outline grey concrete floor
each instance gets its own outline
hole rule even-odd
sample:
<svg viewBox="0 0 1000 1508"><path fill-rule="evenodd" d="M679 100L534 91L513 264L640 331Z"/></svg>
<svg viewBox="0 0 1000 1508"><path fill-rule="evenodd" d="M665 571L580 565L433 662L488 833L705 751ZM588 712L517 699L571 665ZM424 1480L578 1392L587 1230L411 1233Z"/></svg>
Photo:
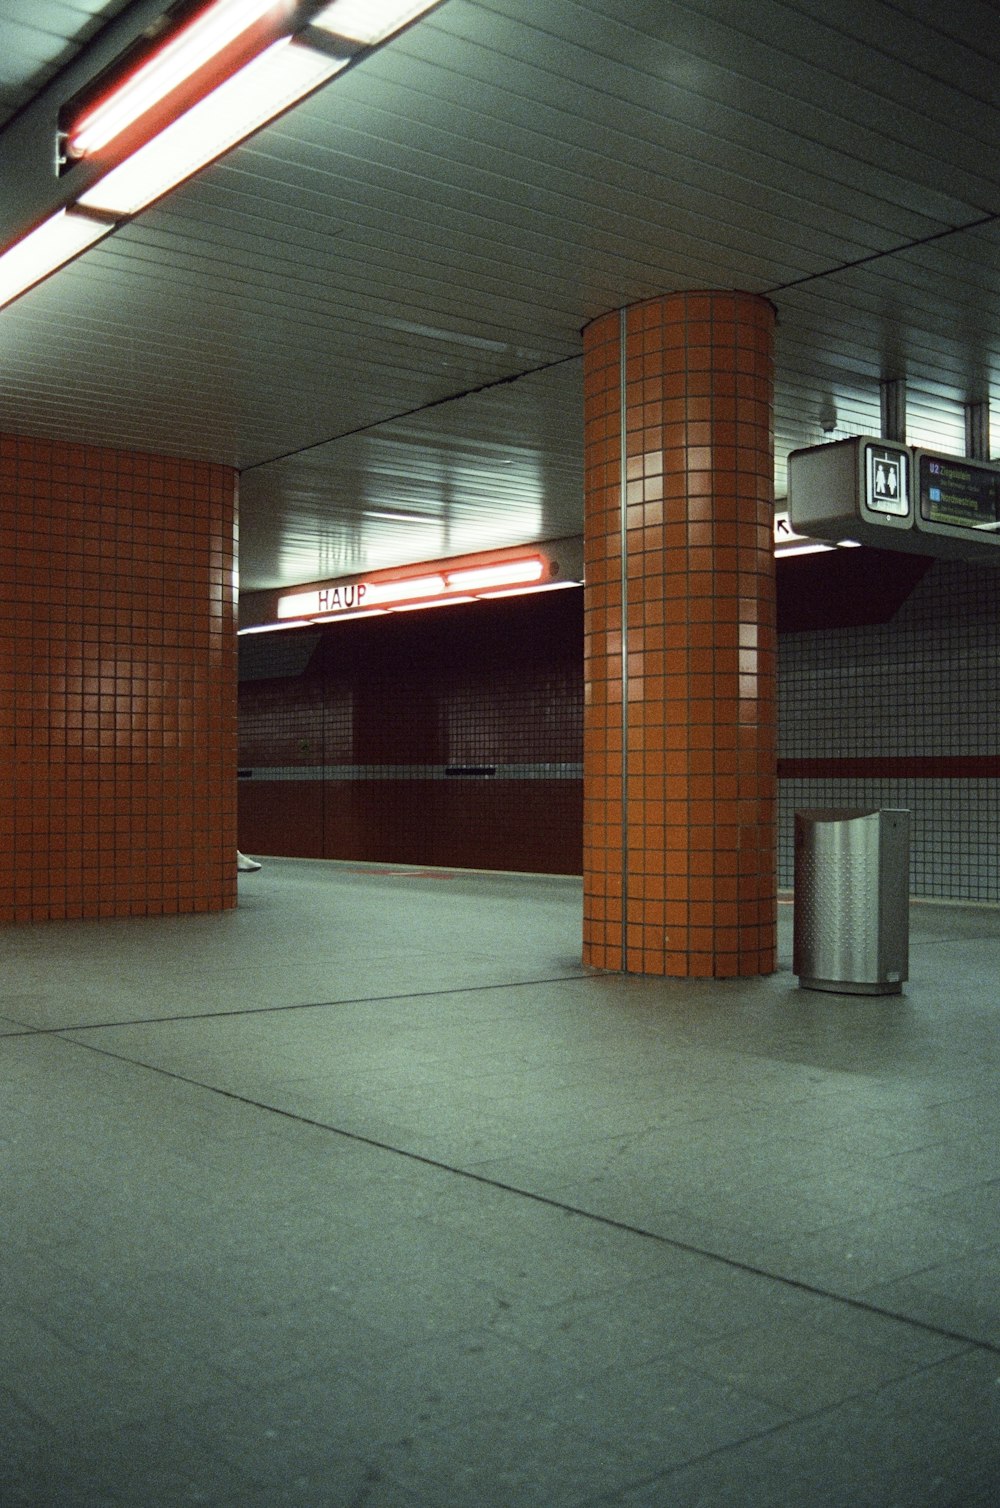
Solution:
<svg viewBox="0 0 1000 1508"><path fill-rule="evenodd" d="M790 971L791 907L781 907L782 970L768 980L682 983L590 974L581 967L579 881L282 860L240 879L240 910L223 916L25 927L0 930L0 1346L0 1504L6 1505L306 1505L317 1508L825 1505L994 1505L1000 1498L1000 1097L1000 914L916 904L911 917L911 981L902 997L857 998L800 992Z"/></svg>

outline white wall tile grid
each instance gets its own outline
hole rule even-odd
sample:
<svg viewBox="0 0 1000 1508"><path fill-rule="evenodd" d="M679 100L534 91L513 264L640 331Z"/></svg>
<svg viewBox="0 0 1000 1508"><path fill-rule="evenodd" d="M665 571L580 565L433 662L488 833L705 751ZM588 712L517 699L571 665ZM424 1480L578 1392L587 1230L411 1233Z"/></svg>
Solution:
<svg viewBox="0 0 1000 1508"><path fill-rule="evenodd" d="M782 635L779 664L779 752L781 759L996 756L1000 753L1000 570L954 562L936 562L892 621L884 625ZM804 807L907 807L914 813L910 888L915 895L1000 903L1000 795L996 778L828 778L781 780L779 812L779 882L784 889L792 885L794 810Z"/></svg>

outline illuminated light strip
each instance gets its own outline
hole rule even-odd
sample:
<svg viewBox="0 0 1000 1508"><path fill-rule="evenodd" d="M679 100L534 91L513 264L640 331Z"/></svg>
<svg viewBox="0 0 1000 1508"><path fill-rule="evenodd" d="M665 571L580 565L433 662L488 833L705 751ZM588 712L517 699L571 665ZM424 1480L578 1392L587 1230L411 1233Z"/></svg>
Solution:
<svg viewBox="0 0 1000 1508"><path fill-rule="evenodd" d="M845 549L860 548L859 542L851 540L842 540L835 543L823 543L816 541L805 541L800 544L785 546L775 550L775 559L779 560L794 556L825 552Z"/></svg>
<svg viewBox="0 0 1000 1508"><path fill-rule="evenodd" d="M157 50L126 79L70 126L67 136L67 152L75 158L81 158L100 150L197 72L270 11L277 8L276 0L217 0Z"/></svg>
<svg viewBox="0 0 1000 1508"><path fill-rule="evenodd" d="M368 608L343 611L333 609L316 615L306 621L310 624L329 618L334 618L338 621L360 618L385 616L386 610L379 608Z"/></svg>
<svg viewBox="0 0 1000 1508"><path fill-rule="evenodd" d="M348 59L331 57L295 43L291 36L279 39L79 197L79 204L120 216L136 213L319 86L347 64Z"/></svg>
<svg viewBox="0 0 1000 1508"><path fill-rule="evenodd" d="M531 558L433 573L401 579L347 582L279 598L277 612L279 619L293 617L344 616L346 610L357 608L394 610L397 605L423 603L427 605L474 599L469 595L485 588L512 589L520 586L532 591L540 588L527 584L539 582L545 571L545 563L539 556Z"/></svg>
<svg viewBox="0 0 1000 1508"><path fill-rule="evenodd" d="M95 154L256 25L278 9L300 32L279 38L80 195L77 201L58 212L0 254L0 309L118 227L72 213L79 207L119 219L134 215L309 94L348 65L363 47L377 45L441 1L338 0L319 11L319 29L340 38L340 47L319 41L301 7L288 0L216 0L135 67L135 71L72 123L67 136L70 155L77 158Z"/></svg>
<svg viewBox="0 0 1000 1508"><path fill-rule="evenodd" d="M297 593L279 598L277 609L278 622L239 630L240 634L276 631L286 627L300 627L370 616L385 616L390 613L421 610L480 600L492 600L583 586L581 581L570 579L525 586L510 586L473 594L450 591L408 599L400 595L400 588L411 588L417 582L426 582L427 578L412 578L408 581L385 583L385 588L394 591L393 600L384 601L379 607L319 606L320 592ZM326 596L335 591L356 594L351 597L352 604L359 599L367 604L373 587L379 585L354 582L340 587L331 586L323 590L322 595Z"/></svg>
<svg viewBox="0 0 1000 1508"><path fill-rule="evenodd" d="M304 593L279 598L276 611L279 620L291 619L295 621L308 621L308 616L314 616L322 610L313 604L318 594L314 593Z"/></svg>
<svg viewBox="0 0 1000 1508"><path fill-rule="evenodd" d="M329 587L279 597L277 611L278 619L329 616L344 617L348 611L380 611L396 604L409 602L420 598L441 596L446 590L444 577L438 573L400 581L332 583Z"/></svg>
<svg viewBox="0 0 1000 1508"><path fill-rule="evenodd" d="M443 575L434 573L426 576L395 581L365 583L364 600L366 606L379 605L383 606L397 603L411 601L417 598L437 596L446 590L446 583Z"/></svg>
<svg viewBox="0 0 1000 1508"><path fill-rule="evenodd" d="M364 584L351 584L345 588L329 588L323 591L297 593L278 598L277 615L280 620L291 618L298 620L330 615L343 616L346 611L357 611L365 594ZM344 599L340 599L340 592L344 593ZM373 607L372 612L382 611Z"/></svg>
<svg viewBox="0 0 1000 1508"><path fill-rule="evenodd" d="M87 216L75 215L63 208L0 255L0 309L110 232L113 227Z"/></svg>
<svg viewBox="0 0 1000 1508"><path fill-rule="evenodd" d="M529 559L445 572L448 586L472 591L489 587L530 583L539 581L544 573L544 563L539 557Z"/></svg>
<svg viewBox="0 0 1000 1508"><path fill-rule="evenodd" d="M777 510L774 516L774 556L779 560L790 556L820 553L839 548L857 548L859 542L845 539L835 543L821 542L792 530L788 511Z"/></svg>
<svg viewBox="0 0 1000 1508"><path fill-rule="evenodd" d="M313 17L310 25L363 45L373 45L384 40L433 6L436 0L376 0L336 0Z"/></svg>
<svg viewBox="0 0 1000 1508"><path fill-rule="evenodd" d="M825 543L813 542L783 546L775 550L775 558L779 560L794 556L799 556L836 550L836 545Z"/></svg>
<svg viewBox="0 0 1000 1508"><path fill-rule="evenodd" d="M475 597L467 595L450 594L445 596L395 605L388 610L394 613L423 610L450 606L456 603L466 603L476 601Z"/></svg>
<svg viewBox="0 0 1000 1508"><path fill-rule="evenodd" d="M563 579L555 582L547 582L532 586L514 587L503 590L487 591L479 594L482 598L491 600L503 598L534 594L577 587L581 587L583 582L575 579Z"/></svg>
<svg viewBox="0 0 1000 1508"><path fill-rule="evenodd" d="M257 634L277 632L286 629L292 629L313 626L310 619L294 619L293 620L277 623L271 623L252 626L237 630L237 636L243 636Z"/></svg>

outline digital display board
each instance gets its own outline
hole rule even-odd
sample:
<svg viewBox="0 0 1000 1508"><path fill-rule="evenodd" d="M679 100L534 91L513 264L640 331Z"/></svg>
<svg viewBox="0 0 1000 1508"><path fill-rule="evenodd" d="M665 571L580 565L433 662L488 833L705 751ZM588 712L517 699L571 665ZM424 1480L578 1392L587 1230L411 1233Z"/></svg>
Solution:
<svg viewBox="0 0 1000 1508"><path fill-rule="evenodd" d="M919 462L920 518L925 521L961 529L994 531L1000 523L1000 472L967 460L920 454Z"/></svg>

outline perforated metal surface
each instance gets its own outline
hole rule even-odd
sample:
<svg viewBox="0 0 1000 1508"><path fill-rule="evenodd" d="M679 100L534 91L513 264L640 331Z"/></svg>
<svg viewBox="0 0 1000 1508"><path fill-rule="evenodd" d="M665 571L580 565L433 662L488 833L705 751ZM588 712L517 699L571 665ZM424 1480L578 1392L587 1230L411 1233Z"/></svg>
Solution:
<svg viewBox="0 0 1000 1508"><path fill-rule="evenodd" d="M907 875L909 813L834 810L795 813L795 902L793 967L801 982L809 987L883 993L898 990L906 973L908 918Z"/></svg>

